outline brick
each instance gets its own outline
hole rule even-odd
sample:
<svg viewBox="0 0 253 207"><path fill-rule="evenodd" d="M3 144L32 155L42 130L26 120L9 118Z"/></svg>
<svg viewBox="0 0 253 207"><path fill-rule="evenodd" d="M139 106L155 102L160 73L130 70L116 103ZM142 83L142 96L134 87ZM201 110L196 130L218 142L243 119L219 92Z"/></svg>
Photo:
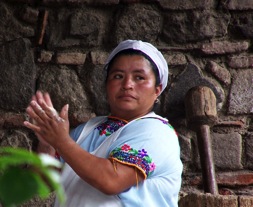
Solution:
<svg viewBox="0 0 253 207"><path fill-rule="evenodd" d="M252 185L253 183L253 173L250 171L237 171L233 172L224 172L216 173L216 177L217 183L223 186L233 186L231 187L238 186L243 186Z"/></svg>
<svg viewBox="0 0 253 207"><path fill-rule="evenodd" d="M235 56L229 57L227 62L230 67L233 68L239 69L240 68L252 68L253 66L253 55L237 55L239 56Z"/></svg>
<svg viewBox="0 0 253 207"><path fill-rule="evenodd" d="M96 65L103 65L105 64L107 59L109 55L107 52L91 52L91 59L93 64Z"/></svg>
<svg viewBox="0 0 253 207"><path fill-rule="evenodd" d="M228 1L226 0L222 0L223 3L225 8L231 10L248 10L253 9L253 1L251 0L232 0Z"/></svg>
<svg viewBox="0 0 253 207"><path fill-rule="evenodd" d="M212 41L214 42L204 44L202 45L201 50L204 54L210 54L208 55L219 54L224 54L235 53L244 51L248 49L250 44L246 41L238 42L220 41Z"/></svg>
<svg viewBox="0 0 253 207"><path fill-rule="evenodd" d="M228 196L214 195L207 193L206 194L200 193L199 194L195 193L192 193L180 199L179 203L179 207L229 207L238 207L238 201L237 196Z"/></svg>
<svg viewBox="0 0 253 207"><path fill-rule="evenodd" d="M213 0L204 0L206 1L198 0L193 1L185 0L176 1L174 0L160 0L159 3L163 9L181 10L198 9L203 9L212 8L214 5L215 1Z"/></svg>
<svg viewBox="0 0 253 207"><path fill-rule="evenodd" d="M174 53L172 54L164 54L164 58L165 58L169 66L180 65L185 65L187 62L187 60L184 54L180 53Z"/></svg>
<svg viewBox="0 0 253 207"><path fill-rule="evenodd" d="M207 71L210 71L217 79L223 83L223 84L228 85L231 83L231 76L229 71L224 67L222 67L215 62L213 61L209 61L206 66Z"/></svg>
<svg viewBox="0 0 253 207"><path fill-rule="evenodd" d="M204 207L205 205L205 199L203 195L203 194L192 193L180 199L179 203L179 207Z"/></svg>
<svg viewBox="0 0 253 207"><path fill-rule="evenodd" d="M82 53L75 52L61 53L62 52L58 53L56 57L56 61L58 64L75 65L83 65L86 59L86 54Z"/></svg>
<svg viewBox="0 0 253 207"><path fill-rule="evenodd" d="M238 198L239 202L239 207L252 207L253 205L253 197L251 196L239 196L239 200Z"/></svg>
<svg viewBox="0 0 253 207"><path fill-rule="evenodd" d="M243 128L247 125L246 124L243 120L239 120L237 121L220 121L216 124L215 125L215 126L222 127L236 127Z"/></svg>
<svg viewBox="0 0 253 207"><path fill-rule="evenodd" d="M54 53L50 51L48 51L42 50L40 53L40 57L38 58L38 62L46 63L51 61Z"/></svg>
<svg viewBox="0 0 253 207"><path fill-rule="evenodd" d="M206 194L206 203L205 207L236 207L238 206L237 196L224 196L218 195Z"/></svg>

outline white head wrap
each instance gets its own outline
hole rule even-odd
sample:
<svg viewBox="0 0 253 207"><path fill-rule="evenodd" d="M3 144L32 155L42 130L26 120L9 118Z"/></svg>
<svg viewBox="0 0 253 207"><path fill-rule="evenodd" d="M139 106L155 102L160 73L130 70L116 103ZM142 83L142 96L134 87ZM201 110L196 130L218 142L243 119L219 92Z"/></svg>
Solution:
<svg viewBox="0 0 253 207"><path fill-rule="evenodd" d="M108 65L115 55L121 51L127 49L132 49L140 51L144 53L148 56L149 56L151 60L155 63L158 69L159 73L160 80L162 87L161 93L166 88L168 81L168 65L164 57L160 51L155 47L152 44L138 40L124 40L126 41L122 41L111 53L108 58L106 62L106 70Z"/></svg>

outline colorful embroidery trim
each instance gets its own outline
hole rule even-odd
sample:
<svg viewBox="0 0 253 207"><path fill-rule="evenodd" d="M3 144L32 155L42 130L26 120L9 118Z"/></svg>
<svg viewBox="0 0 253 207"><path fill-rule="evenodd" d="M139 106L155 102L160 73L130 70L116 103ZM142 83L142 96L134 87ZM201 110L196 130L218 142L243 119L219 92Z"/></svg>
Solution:
<svg viewBox="0 0 253 207"><path fill-rule="evenodd" d="M107 117L109 118L103 123L99 125L96 129L100 131L99 132L100 136L105 135L105 136L109 136L114 132L116 131L127 123L126 121L111 117Z"/></svg>
<svg viewBox="0 0 253 207"><path fill-rule="evenodd" d="M136 166L139 169L144 173L145 179L154 171L156 167L152 160L147 153L147 152L145 149L139 150L134 149L129 146L130 145L125 144L121 147L119 147L113 150L110 154L110 156L111 158L123 163L127 163L130 165Z"/></svg>

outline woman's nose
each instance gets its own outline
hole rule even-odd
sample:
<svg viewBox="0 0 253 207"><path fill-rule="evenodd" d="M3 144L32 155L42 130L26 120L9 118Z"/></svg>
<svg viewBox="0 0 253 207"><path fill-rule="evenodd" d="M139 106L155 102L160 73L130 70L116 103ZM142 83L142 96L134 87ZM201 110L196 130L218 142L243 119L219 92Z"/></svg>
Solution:
<svg viewBox="0 0 253 207"><path fill-rule="evenodd" d="M134 82L133 81L131 77L125 77L122 82L122 89L125 90L132 89L133 87Z"/></svg>

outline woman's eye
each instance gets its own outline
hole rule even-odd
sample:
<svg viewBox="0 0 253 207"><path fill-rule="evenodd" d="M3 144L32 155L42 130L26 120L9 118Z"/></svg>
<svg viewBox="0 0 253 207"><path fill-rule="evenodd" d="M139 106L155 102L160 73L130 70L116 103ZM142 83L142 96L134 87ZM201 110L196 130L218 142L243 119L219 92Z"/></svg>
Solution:
<svg viewBox="0 0 253 207"><path fill-rule="evenodd" d="M144 77L140 76L137 76L136 79L139 80L144 80Z"/></svg>
<svg viewBox="0 0 253 207"><path fill-rule="evenodd" d="M118 74L115 74L114 77L114 79L118 79L122 78L122 75Z"/></svg>

